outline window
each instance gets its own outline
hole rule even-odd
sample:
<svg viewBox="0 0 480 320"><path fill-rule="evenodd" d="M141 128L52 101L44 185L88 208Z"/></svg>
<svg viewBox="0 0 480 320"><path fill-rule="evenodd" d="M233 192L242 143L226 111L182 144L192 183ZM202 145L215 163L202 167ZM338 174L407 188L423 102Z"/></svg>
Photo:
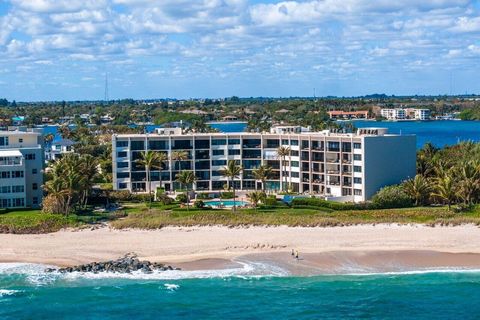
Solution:
<svg viewBox="0 0 480 320"><path fill-rule="evenodd" d="M362 159L362 155L360 154L354 154L353 157L355 161L361 161Z"/></svg>
<svg viewBox="0 0 480 320"><path fill-rule="evenodd" d="M23 193L24 191L24 186L22 185L18 185L16 186L12 186L12 193Z"/></svg>
<svg viewBox="0 0 480 320"><path fill-rule="evenodd" d="M117 175L117 179L122 179L129 178L129 173L127 172L118 172Z"/></svg>
<svg viewBox="0 0 480 320"><path fill-rule="evenodd" d="M23 138L19 138L19 143L23 143Z"/></svg>
<svg viewBox="0 0 480 320"><path fill-rule="evenodd" d="M117 155L118 158L122 158L127 157L127 152L123 151L122 152L118 152Z"/></svg>
<svg viewBox="0 0 480 320"><path fill-rule="evenodd" d="M24 199L25 198L16 198L11 202L13 202L13 206L16 207L23 207L25 206Z"/></svg>
<svg viewBox="0 0 480 320"><path fill-rule="evenodd" d="M36 156L35 158L35 154L26 154L25 157L26 160L35 160Z"/></svg>
<svg viewBox="0 0 480 320"><path fill-rule="evenodd" d="M291 155L293 157L298 157L299 155L299 151L291 150L290 156Z"/></svg>
<svg viewBox="0 0 480 320"><path fill-rule="evenodd" d="M3 171L2 173L1 171L0 177L3 179L9 179L10 177L10 171Z"/></svg>
<svg viewBox="0 0 480 320"><path fill-rule="evenodd" d="M32 200L32 204L34 205L38 205L38 197L33 197Z"/></svg>
<svg viewBox="0 0 480 320"><path fill-rule="evenodd" d="M210 141L208 140L196 140L195 143L195 148L198 149L209 149L210 147Z"/></svg>
<svg viewBox="0 0 480 320"><path fill-rule="evenodd" d="M117 162L117 168L128 168L128 162Z"/></svg>
<svg viewBox="0 0 480 320"><path fill-rule="evenodd" d="M298 140L291 140L291 145L294 146L298 146L299 144Z"/></svg>
<svg viewBox="0 0 480 320"><path fill-rule="evenodd" d="M212 145L226 145L226 139L213 139L212 141Z"/></svg>
<svg viewBox="0 0 480 320"><path fill-rule="evenodd" d="M299 167L299 161L291 161L291 167Z"/></svg>
<svg viewBox="0 0 480 320"><path fill-rule="evenodd" d="M362 190L360 189L354 189L354 195L359 196L363 195L362 194Z"/></svg>
<svg viewBox="0 0 480 320"><path fill-rule="evenodd" d="M2 186L0 189L0 193L11 193L11 187L9 186Z"/></svg>
<svg viewBox="0 0 480 320"><path fill-rule="evenodd" d="M168 141L160 140L150 140L149 143L149 149L152 150L167 150L168 148Z"/></svg>
<svg viewBox="0 0 480 320"><path fill-rule="evenodd" d="M302 140L302 149L306 149L309 148L309 141L307 140Z"/></svg>
<svg viewBox="0 0 480 320"><path fill-rule="evenodd" d="M128 141L121 140L117 140L116 145L117 148L128 147Z"/></svg>
<svg viewBox="0 0 480 320"><path fill-rule="evenodd" d="M38 184L37 183L33 183L32 185L32 189L35 190L39 189L38 188Z"/></svg>
<svg viewBox="0 0 480 320"><path fill-rule="evenodd" d="M353 145L354 149L361 149L361 143L354 143Z"/></svg>
<svg viewBox="0 0 480 320"><path fill-rule="evenodd" d="M37 174L38 172L36 168L33 168L32 170L32 174Z"/></svg>
<svg viewBox="0 0 480 320"><path fill-rule="evenodd" d="M230 150L228 150L228 155L240 155L240 150L232 149Z"/></svg>
<svg viewBox="0 0 480 320"><path fill-rule="evenodd" d="M291 177L294 178L298 178L299 177L299 173L297 172L293 172L292 170L291 175Z"/></svg>
<svg viewBox="0 0 480 320"><path fill-rule="evenodd" d="M9 144L9 138L7 137L0 137L0 146L8 146Z"/></svg>
<svg viewBox="0 0 480 320"><path fill-rule="evenodd" d="M354 183L357 184L361 184L362 182L362 178L356 177L354 177Z"/></svg>
<svg viewBox="0 0 480 320"><path fill-rule="evenodd" d="M131 150L144 150L145 148L145 146L144 141L131 141L131 147L130 145Z"/></svg>
<svg viewBox="0 0 480 320"><path fill-rule="evenodd" d="M336 152L340 151L340 143L338 142L331 141L327 142L328 151L332 151Z"/></svg>
<svg viewBox="0 0 480 320"><path fill-rule="evenodd" d="M225 160L213 160L212 163L213 166L223 166L227 164L227 161Z"/></svg>
<svg viewBox="0 0 480 320"><path fill-rule="evenodd" d="M12 171L11 176L13 178L23 178L24 176L24 172L22 171Z"/></svg>
<svg viewBox="0 0 480 320"><path fill-rule="evenodd" d="M289 145L289 141L286 139L282 139L282 145Z"/></svg>
<svg viewBox="0 0 480 320"><path fill-rule="evenodd" d="M362 172L362 167L360 166L354 166L354 172Z"/></svg>
<svg viewBox="0 0 480 320"><path fill-rule="evenodd" d="M228 139L228 144L231 145L239 145L240 143L240 139Z"/></svg>
<svg viewBox="0 0 480 320"><path fill-rule="evenodd" d="M225 153L225 151L223 150L212 150L212 155L215 156L224 155Z"/></svg>

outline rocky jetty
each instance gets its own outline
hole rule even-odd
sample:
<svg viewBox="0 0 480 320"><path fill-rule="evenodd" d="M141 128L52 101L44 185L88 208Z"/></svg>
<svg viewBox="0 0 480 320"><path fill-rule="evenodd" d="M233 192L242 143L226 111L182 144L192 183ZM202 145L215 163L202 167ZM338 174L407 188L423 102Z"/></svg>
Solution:
<svg viewBox="0 0 480 320"><path fill-rule="evenodd" d="M155 271L180 270L179 268L175 268L171 266L158 263L152 263L148 261L140 261L136 254L130 253L116 260L112 260L104 262L96 262L70 267L61 268L57 269L51 268L46 269L45 272L57 272L63 273L82 272L103 273L101 272L120 273L129 273L137 271L145 273L151 273Z"/></svg>

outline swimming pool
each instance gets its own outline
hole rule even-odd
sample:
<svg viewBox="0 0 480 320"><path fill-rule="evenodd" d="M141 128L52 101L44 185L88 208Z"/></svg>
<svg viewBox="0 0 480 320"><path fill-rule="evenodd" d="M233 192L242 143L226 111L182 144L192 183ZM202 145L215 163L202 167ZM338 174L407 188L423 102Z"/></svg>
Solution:
<svg viewBox="0 0 480 320"><path fill-rule="evenodd" d="M226 207L233 207L234 203L234 201L232 200L220 200L218 201L207 201L206 200L205 205L215 207L222 205ZM235 203L236 206L243 206L249 204L249 202L236 200Z"/></svg>

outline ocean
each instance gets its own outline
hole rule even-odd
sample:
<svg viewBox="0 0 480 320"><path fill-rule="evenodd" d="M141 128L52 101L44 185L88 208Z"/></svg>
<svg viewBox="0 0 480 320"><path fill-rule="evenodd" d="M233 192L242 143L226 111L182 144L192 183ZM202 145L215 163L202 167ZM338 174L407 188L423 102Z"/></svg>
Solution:
<svg viewBox="0 0 480 320"><path fill-rule="evenodd" d="M389 133L402 134L415 134L417 137L417 148L421 148L425 143L430 142L438 147L443 147L447 145L453 145L458 143L461 141L469 141L480 142L480 121L457 121L453 120L437 121L400 121L396 122L386 121L379 122L375 121L361 121L353 121L356 127L360 128L369 127L379 127L388 128Z"/></svg>
<svg viewBox="0 0 480 320"><path fill-rule="evenodd" d="M275 272L271 275L231 274L220 271L197 273L179 272L132 276L126 278L104 277L100 275L63 275L42 273L44 266L24 264L0 264L0 319L225 319L420 319L476 319L480 314L480 271L438 271L359 275L332 275L305 277L293 277Z"/></svg>

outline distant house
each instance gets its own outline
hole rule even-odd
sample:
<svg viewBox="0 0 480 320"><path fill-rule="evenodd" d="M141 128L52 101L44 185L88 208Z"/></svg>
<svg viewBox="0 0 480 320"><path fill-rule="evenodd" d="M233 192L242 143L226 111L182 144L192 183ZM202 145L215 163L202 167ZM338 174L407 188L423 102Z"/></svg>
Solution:
<svg viewBox="0 0 480 320"><path fill-rule="evenodd" d="M184 110L180 111L180 113L189 114L202 115L206 115L209 113L207 112L202 110L196 109L186 109L188 110Z"/></svg>
<svg viewBox="0 0 480 320"><path fill-rule="evenodd" d="M104 124L111 124L114 120L116 118L109 116L111 115L104 115L106 116L101 116L100 119L101 123Z"/></svg>
<svg viewBox="0 0 480 320"><path fill-rule="evenodd" d="M73 147L75 143L75 142L69 139L60 139L62 140L53 141L50 147L47 147L45 151L45 157L46 161L55 161L59 159L65 154L74 152L74 148Z"/></svg>
<svg viewBox="0 0 480 320"><path fill-rule="evenodd" d="M47 117L42 117L42 124L49 124L53 123L53 120L51 118Z"/></svg>
<svg viewBox="0 0 480 320"><path fill-rule="evenodd" d="M368 110L360 111L346 111L336 110L334 111L330 111L328 112L330 119L367 119L368 117Z"/></svg>

